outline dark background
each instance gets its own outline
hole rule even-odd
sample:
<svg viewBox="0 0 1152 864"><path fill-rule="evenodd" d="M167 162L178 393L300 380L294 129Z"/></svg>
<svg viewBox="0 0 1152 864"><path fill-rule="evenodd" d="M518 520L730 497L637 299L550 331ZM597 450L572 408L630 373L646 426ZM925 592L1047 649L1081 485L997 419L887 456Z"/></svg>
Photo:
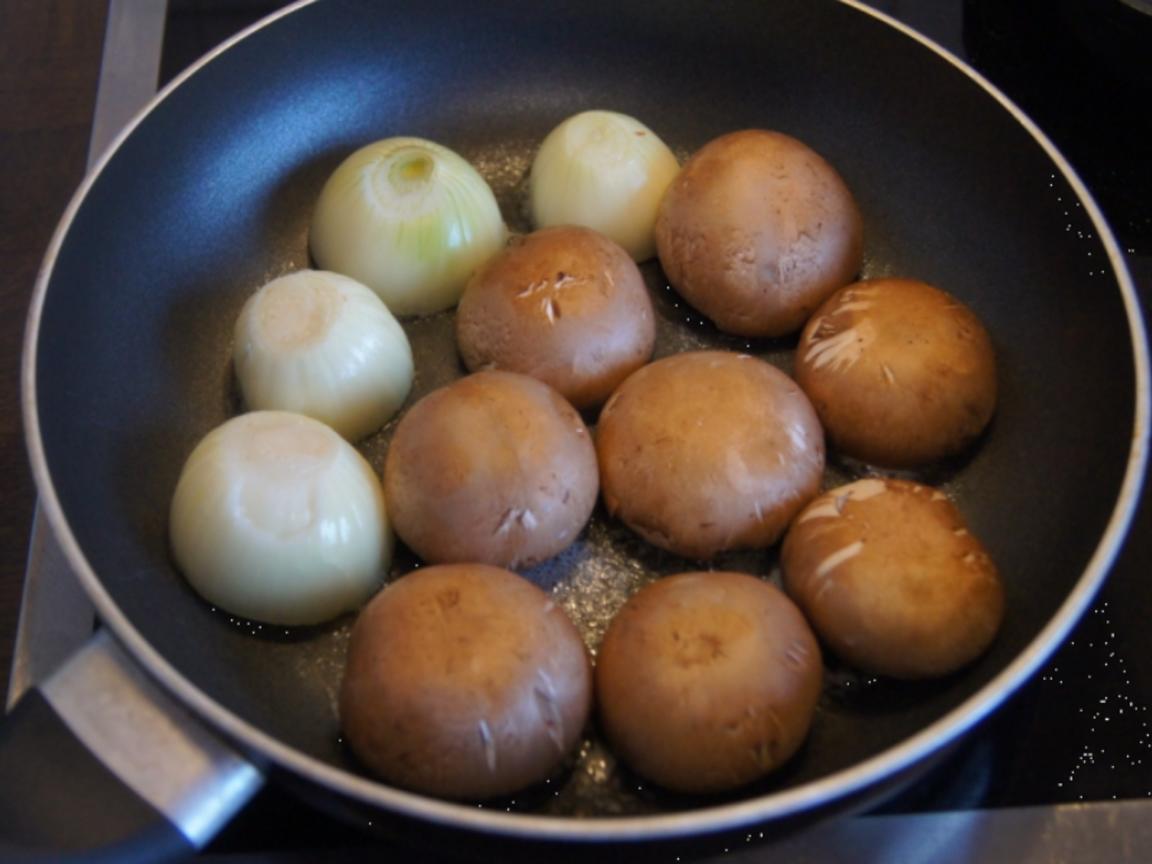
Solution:
<svg viewBox="0 0 1152 864"><path fill-rule="evenodd" d="M22 431L19 376L25 316L38 269L56 223L84 174L105 23L105 4L99 0L0 0L0 635L0 692L6 692L35 499Z"/></svg>

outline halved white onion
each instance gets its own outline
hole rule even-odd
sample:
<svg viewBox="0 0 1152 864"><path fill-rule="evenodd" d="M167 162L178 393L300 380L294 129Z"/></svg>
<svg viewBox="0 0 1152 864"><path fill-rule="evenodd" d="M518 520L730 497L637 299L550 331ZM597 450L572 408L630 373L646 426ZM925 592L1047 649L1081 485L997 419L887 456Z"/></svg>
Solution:
<svg viewBox="0 0 1152 864"><path fill-rule="evenodd" d="M226 422L204 437L186 461L172 501L169 530L175 562L196 591L208 601L229 613L262 622L287 626L317 624L359 607L377 590L390 563L394 541L385 510L381 484L373 469L351 445L323 423L298 414L272 411L245 413Z"/></svg>
<svg viewBox="0 0 1152 864"><path fill-rule="evenodd" d="M375 293L353 279L328 271L302 270L272 280L253 295L244 306L235 324L234 363L244 402L253 410L273 409L300 412L328 424L351 442L378 430L402 405L411 387L414 373L411 347L402 327Z"/></svg>
<svg viewBox="0 0 1152 864"><path fill-rule="evenodd" d="M321 191L312 219L310 241L313 256L320 267L347 275L371 287L396 315L433 313L456 304L470 275L504 244L507 234L495 197L485 180L466 160L444 146L420 138L398 137L375 142L353 153L335 170Z"/></svg>
<svg viewBox="0 0 1152 864"><path fill-rule="evenodd" d="M617 112L597 110L579 113L563 121L545 138L535 158L530 175L531 210L536 227L574 224L597 230L622 246L637 261L644 261L655 255L654 224L661 197L680 168L675 156L657 135L636 119Z"/></svg>

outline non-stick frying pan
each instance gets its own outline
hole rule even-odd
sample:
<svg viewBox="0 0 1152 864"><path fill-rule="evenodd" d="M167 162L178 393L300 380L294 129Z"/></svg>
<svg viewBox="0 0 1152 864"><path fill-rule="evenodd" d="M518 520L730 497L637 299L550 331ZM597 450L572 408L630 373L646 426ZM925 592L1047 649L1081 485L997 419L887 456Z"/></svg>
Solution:
<svg viewBox="0 0 1152 864"><path fill-rule="evenodd" d="M1061 641L1100 585L1126 529L1143 475L1148 419L1147 350L1134 292L1112 235L1072 170L1028 120L958 61L853 3L776 0L757 2L498 2L326 0L294 7L217 52L166 90L134 124L80 190L55 237L33 301L25 360L25 411L31 456L45 511L109 631L10 723L6 743L17 747L20 715L46 737L48 702L73 726L122 730L152 709L119 709L129 698L91 683L121 650L144 680L190 716L193 738L225 742L227 770L191 795L167 785L196 841L209 833L257 781L250 763L332 806L440 836L581 844L642 841L651 845L763 826L782 828L869 802L914 775L1002 703ZM867 224L864 275L909 275L946 287L974 309L992 333L1000 363L1001 403L991 428L970 454L921 476L949 493L989 548L1007 582L1008 610L1003 632L986 657L948 679L918 686L864 679L834 665L809 742L779 775L727 798L673 798L632 778L591 734L586 754L565 778L513 800L480 806L433 801L376 783L361 772L340 742L334 704L350 620L300 632L235 621L201 601L173 569L166 545L166 512L181 462L202 435L239 409L228 364L232 321L244 299L268 278L306 265L310 206L329 172L352 150L371 140L405 133L439 140L471 159L493 185L510 226L524 231L523 183L534 149L550 128L569 114L595 106L634 114L685 156L719 133L753 126L783 130L806 141L835 164L857 196ZM599 514L575 547L527 576L556 592L594 643L614 605L645 579L698 565L655 552ZM749 342L723 337L678 300L654 263L644 267L660 316L660 354L708 344L757 353L788 369L792 342ZM417 352L417 396L460 374L448 314L405 322ZM154 778L174 776L149 734L129 731L127 747L95 735L98 760ZM7 782L2 824L10 842L35 840L36 779ZM90 785L77 757L55 739L23 777L43 778L43 759L62 759ZM718 561L773 577L773 553ZM387 448L388 429L362 447L378 467ZM74 823L109 818L63 803ZM190 798L209 802L213 814L188 817ZM830 484L861 470L834 463ZM87 681L96 697L68 695ZM113 721L74 719L111 710ZM414 562L401 554L395 575Z"/></svg>

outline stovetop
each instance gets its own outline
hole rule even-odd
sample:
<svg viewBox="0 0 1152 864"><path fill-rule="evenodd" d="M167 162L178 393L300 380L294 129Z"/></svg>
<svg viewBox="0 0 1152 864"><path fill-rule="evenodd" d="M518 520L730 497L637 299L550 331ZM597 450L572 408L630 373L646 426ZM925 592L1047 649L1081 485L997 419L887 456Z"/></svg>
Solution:
<svg viewBox="0 0 1152 864"><path fill-rule="evenodd" d="M1145 624L1152 594L1144 579L1152 570L1152 506L1145 495L1128 540L1096 603L1051 662L940 767L875 813L912 814L1152 798L1152 629ZM1005 90L1054 138L1097 197L1127 256L1145 308L1152 308L1152 166L1145 152L1152 133L1151 93L1144 82L1128 82L1112 68L1101 74L1061 27L1069 22L1038 13L1038 4L1023 0L875 0L870 4L900 19L966 59ZM205 860L239 861L257 853L275 853L274 861L317 860L299 849L356 851L372 843L318 812L273 782L206 851ZM286 4L273 0L170 0L160 65L162 84L224 39ZM1071 0L1052 0L1047 8L1076 6Z"/></svg>

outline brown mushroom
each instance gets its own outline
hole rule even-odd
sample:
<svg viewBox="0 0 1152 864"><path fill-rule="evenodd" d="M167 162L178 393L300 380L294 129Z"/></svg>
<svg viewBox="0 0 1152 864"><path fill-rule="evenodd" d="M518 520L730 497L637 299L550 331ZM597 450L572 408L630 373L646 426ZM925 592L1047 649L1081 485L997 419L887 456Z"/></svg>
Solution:
<svg viewBox="0 0 1152 864"><path fill-rule="evenodd" d="M598 494L596 455L589 432L575 409L553 389L537 379L511 372L489 371L468 375L423 397L400 419L386 457L384 476L385 505L396 534L420 557L430 563L479 562L508 567L529 567L567 548L589 519Z"/></svg>
<svg viewBox="0 0 1152 864"><path fill-rule="evenodd" d="M818 492L824 466L823 434L815 413L797 383L770 364L753 356L722 351L697 351L673 355L646 365L624 381L601 412L595 437L604 500L609 512L656 546L695 559L707 559L724 550L767 547L777 540L794 514Z"/></svg>
<svg viewBox="0 0 1152 864"><path fill-rule="evenodd" d="M851 192L834 168L807 145L781 132L746 130L726 134L707 143L687 161L662 198L655 229L659 260L674 289L725 332L754 337L778 337L797 331L826 296L854 279L862 262L862 218Z"/></svg>
<svg viewBox="0 0 1152 864"><path fill-rule="evenodd" d="M591 707L592 675L586 648L574 625L544 591L512 572L481 564L428 566L391 583L363 609L354 626L339 700L341 724L348 745L370 770L388 782L420 792L452 798L480 799L509 794L550 777L579 743Z"/></svg>
<svg viewBox="0 0 1152 864"><path fill-rule="evenodd" d="M824 493L801 512L791 526L783 544L781 561L785 587L832 652L854 667L873 674L910 679L936 677L957 670L983 653L993 640L1003 616L1005 594L996 568L980 541L971 534L957 509L942 492L924 485L896 479L866 478Z"/></svg>
<svg viewBox="0 0 1152 864"><path fill-rule="evenodd" d="M648 292L638 268L623 247L587 227L561 226L518 237L469 280L455 318L459 352L469 370L500 369L531 375L552 385L579 409L601 404L625 377L650 359L655 341L655 320Z"/></svg>
<svg viewBox="0 0 1152 864"><path fill-rule="evenodd" d="M990 338L975 314L951 295L922 281L888 278L862 281L844 288L828 299L806 325L796 350L796 378L811 399L828 434L830 446L845 455L875 465L896 468L920 467L962 450L978 437L993 416L997 391L995 357Z"/></svg>
<svg viewBox="0 0 1152 864"><path fill-rule="evenodd" d="M637 773L671 790L693 793L720 792L752 782L779 767L801 746L809 730L821 690L823 670L818 642L796 606L775 586L747 574L720 571L685 573L651 582L631 597L611 622L598 653L595 676L599 715L609 744Z"/></svg>

